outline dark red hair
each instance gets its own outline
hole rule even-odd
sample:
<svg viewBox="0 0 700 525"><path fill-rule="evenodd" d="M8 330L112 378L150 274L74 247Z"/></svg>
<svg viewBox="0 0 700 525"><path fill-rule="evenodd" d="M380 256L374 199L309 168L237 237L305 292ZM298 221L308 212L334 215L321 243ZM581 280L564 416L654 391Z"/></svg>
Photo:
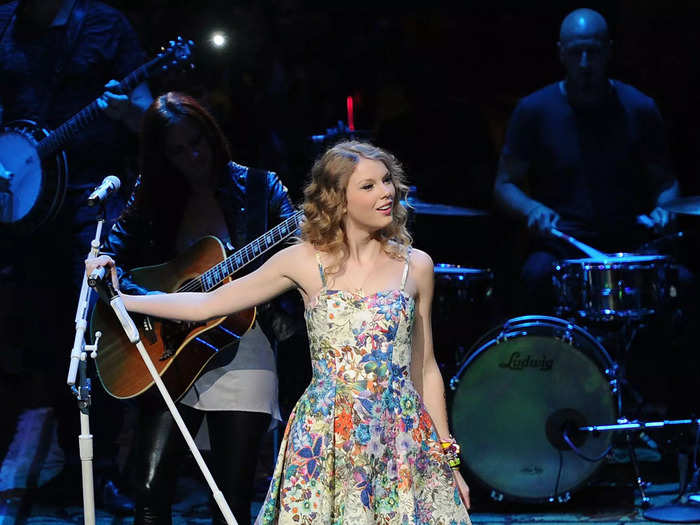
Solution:
<svg viewBox="0 0 700 525"><path fill-rule="evenodd" d="M162 227L161 232L165 234L179 225L188 192L188 183L177 167L172 164L166 155L165 141L168 130L174 126L186 121L200 128L212 152L212 164L214 183L218 186L229 173L228 163L231 159L229 146L219 126L210 113L192 97L178 92L169 92L156 98L143 115L140 140L140 177L141 185L137 193L134 206L139 212L147 215Z"/></svg>

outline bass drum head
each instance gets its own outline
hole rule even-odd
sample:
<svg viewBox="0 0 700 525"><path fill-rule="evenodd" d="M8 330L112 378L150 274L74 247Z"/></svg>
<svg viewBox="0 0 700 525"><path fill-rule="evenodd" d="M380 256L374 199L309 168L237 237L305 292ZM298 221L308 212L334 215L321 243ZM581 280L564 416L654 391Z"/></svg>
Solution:
<svg viewBox="0 0 700 525"><path fill-rule="evenodd" d="M529 316L511 320L486 335L469 354L451 383L455 391L451 415L455 436L462 448L463 463L472 479L476 479L494 491L494 497L534 503L552 501L582 485L599 467L600 461L592 462L577 456L563 440L561 430L566 427L611 424L616 423L616 409L610 381L605 370L612 369L612 363L606 351L584 330L561 319ZM603 432L597 435L570 432L569 436L582 453L589 458L600 456L610 445L611 433Z"/></svg>

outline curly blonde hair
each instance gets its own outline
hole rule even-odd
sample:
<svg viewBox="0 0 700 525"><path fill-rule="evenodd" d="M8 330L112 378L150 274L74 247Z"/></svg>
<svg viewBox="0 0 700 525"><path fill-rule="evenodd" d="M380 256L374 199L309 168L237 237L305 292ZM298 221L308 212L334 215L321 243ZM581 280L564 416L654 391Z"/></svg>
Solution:
<svg viewBox="0 0 700 525"><path fill-rule="evenodd" d="M328 149L313 165L310 175L311 179L304 191L304 208L305 219L301 227L301 240L311 243L317 250L331 254L336 261L326 270L330 273L337 271L348 254L343 220L347 201L346 191L349 179L360 159L363 158L382 162L386 166L396 191L392 206L392 222L375 233L375 238L380 241L385 252L392 257L404 258L412 239L406 227L407 211L403 204L409 189L402 166L392 154L367 142L353 141L343 141Z"/></svg>

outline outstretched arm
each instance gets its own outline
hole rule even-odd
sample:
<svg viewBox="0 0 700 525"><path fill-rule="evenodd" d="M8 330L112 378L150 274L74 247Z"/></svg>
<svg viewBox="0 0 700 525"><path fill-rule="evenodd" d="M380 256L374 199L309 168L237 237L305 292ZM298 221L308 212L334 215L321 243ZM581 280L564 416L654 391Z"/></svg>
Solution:
<svg viewBox="0 0 700 525"><path fill-rule="evenodd" d="M295 258L296 245L281 251L269 259L266 263L253 273L224 285L211 292L195 293L180 293L134 296L120 293L127 310L156 317L189 321L201 321L237 312L268 301L280 294L295 287L294 271L300 264L298 254ZM118 288L114 261L107 255L85 261L88 274L98 267L110 267L115 288Z"/></svg>
<svg viewBox="0 0 700 525"><path fill-rule="evenodd" d="M434 266L431 258L425 253L418 250L413 250L411 260L411 268L413 277L417 285L416 314L412 337L413 344L411 372L412 380L434 424L441 441L448 441L452 439L450 434L447 414L443 379L434 355L431 321L431 311L434 287ZM470 508L469 490L459 471L455 470L455 476L460 493L466 507Z"/></svg>

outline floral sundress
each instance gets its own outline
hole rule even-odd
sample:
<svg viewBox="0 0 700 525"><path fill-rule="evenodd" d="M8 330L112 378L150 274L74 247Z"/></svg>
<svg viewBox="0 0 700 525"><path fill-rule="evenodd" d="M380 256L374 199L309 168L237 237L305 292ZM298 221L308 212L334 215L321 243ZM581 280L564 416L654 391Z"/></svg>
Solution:
<svg viewBox="0 0 700 525"><path fill-rule="evenodd" d="M324 271L318 259L323 288L307 307L305 314L309 338L313 372L312 381L295 406L285 431L271 485L255 524L348 524L352 525L397 524L470 525L470 519L459 495L451 468L445 461L434 426L410 378L411 336L414 318L414 299L404 291L408 267L406 262L400 289L388 290L365 296L346 291L327 289Z"/></svg>

